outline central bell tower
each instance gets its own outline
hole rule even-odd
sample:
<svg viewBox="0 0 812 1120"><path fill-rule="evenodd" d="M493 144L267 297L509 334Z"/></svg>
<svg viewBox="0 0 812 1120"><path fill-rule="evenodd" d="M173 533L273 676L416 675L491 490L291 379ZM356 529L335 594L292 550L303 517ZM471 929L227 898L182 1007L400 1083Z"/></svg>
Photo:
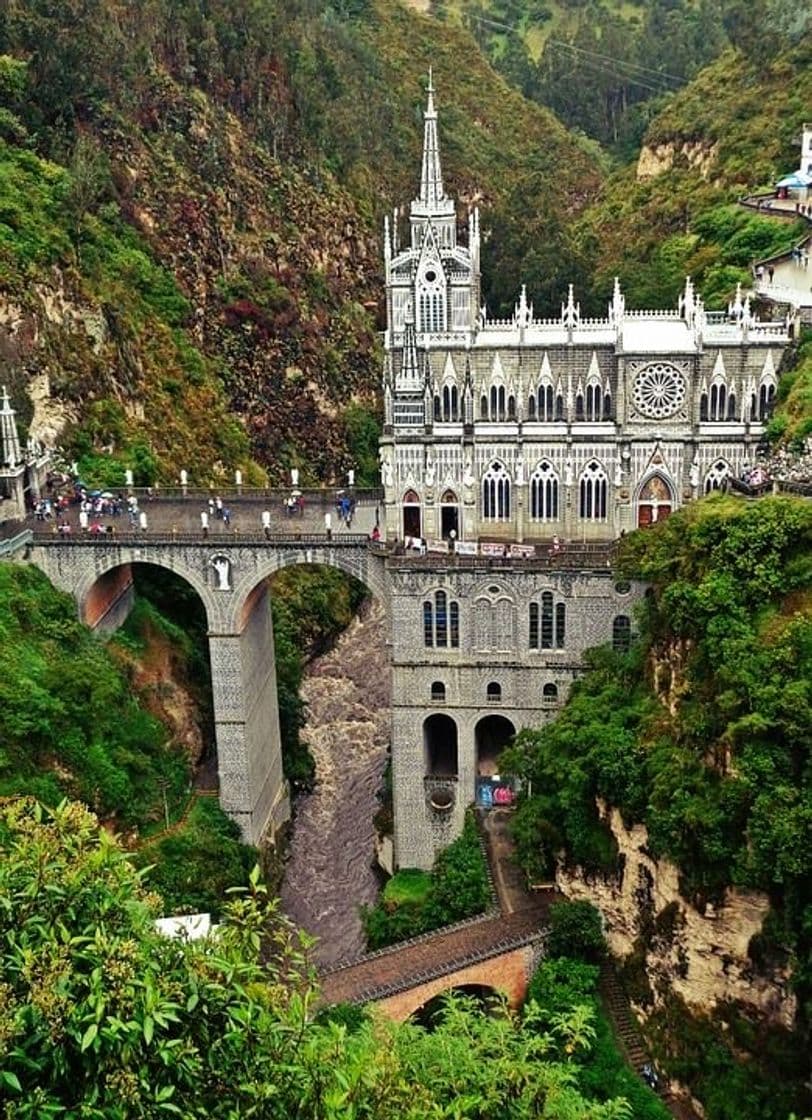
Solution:
<svg viewBox="0 0 812 1120"><path fill-rule="evenodd" d="M474 329L479 311L480 287L480 246L479 215L476 209L469 216L467 246L458 243L456 203L444 190L438 134L438 116L434 99L435 92L430 71L424 122L424 134L419 195L409 204L409 244L401 248L400 240L401 214L395 210L391 227L387 217L384 230L387 317L386 346L388 356L403 347L407 324L413 325L418 348L429 349L434 339L448 344L449 336L462 343Z"/></svg>

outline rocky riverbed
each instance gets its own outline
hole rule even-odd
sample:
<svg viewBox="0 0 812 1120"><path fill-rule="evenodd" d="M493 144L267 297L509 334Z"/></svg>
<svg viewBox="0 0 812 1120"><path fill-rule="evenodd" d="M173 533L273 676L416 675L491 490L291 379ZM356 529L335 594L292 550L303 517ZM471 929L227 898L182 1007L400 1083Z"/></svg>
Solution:
<svg viewBox="0 0 812 1120"><path fill-rule="evenodd" d="M368 601L332 650L309 665L303 685L303 697L307 704L307 721L303 733L315 760L317 784L313 792L300 798L296 805L290 850L281 893L283 908L293 921L320 939L314 957L324 966L361 954L365 945L358 907L375 901L379 892L379 878L375 870L373 817L377 809L390 732L391 685L385 641L384 611L377 601Z"/></svg>

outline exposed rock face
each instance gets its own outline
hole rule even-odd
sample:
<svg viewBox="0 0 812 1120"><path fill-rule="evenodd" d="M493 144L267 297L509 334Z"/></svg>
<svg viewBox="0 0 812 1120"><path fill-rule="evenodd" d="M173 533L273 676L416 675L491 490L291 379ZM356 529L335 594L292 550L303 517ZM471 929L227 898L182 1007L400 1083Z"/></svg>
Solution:
<svg viewBox="0 0 812 1120"><path fill-rule="evenodd" d="M723 1002L734 1001L766 1020L791 1028L798 1007L785 971L758 973L747 952L751 938L759 932L770 905L765 894L730 889L720 907L707 906L703 915L680 897L677 866L670 862L651 858L647 848L648 836L645 826L626 828L618 811L603 808L618 845L623 869L618 877L588 879L578 870L560 869L557 877L560 890L571 899L588 899L602 911L611 952L618 958L627 958L643 944L645 948L644 962L656 1005L669 988L695 1009L707 1012Z"/></svg>
<svg viewBox="0 0 812 1120"><path fill-rule="evenodd" d="M675 165L682 164L696 170L707 180L718 151L718 144L709 145L702 141L684 141L681 143L671 142L642 147L638 160L636 178L642 180L654 178L672 169Z"/></svg>

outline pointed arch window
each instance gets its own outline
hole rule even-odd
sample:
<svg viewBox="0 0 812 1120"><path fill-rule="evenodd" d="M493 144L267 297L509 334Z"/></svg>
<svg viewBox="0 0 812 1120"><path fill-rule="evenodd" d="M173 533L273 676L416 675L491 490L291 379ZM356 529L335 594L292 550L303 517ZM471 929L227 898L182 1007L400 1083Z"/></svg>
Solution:
<svg viewBox="0 0 812 1120"><path fill-rule="evenodd" d="M708 417L711 422L717 422L725 420L726 416L727 400L727 388L724 382L716 381L711 384L708 405Z"/></svg>
<svg viewBox="0 0 812 1120"><path fill-rule="evenodd" d="M597 380L592 380L586 385L585 403L583 408L584 418L587 422L593 422L600 421L602 417L603 399L603 393L601 384Z"/></svg>
<svg viewBox="0 0 812 1120"><path fill-rule="evenodd" d="M582 422L585 420L584 399L583 393L579 391L576 395L575 402L575 422Z"/></svg>
<svg viewBox="0 0 812 1120"><path fill-rule="evenodd" d="M705 494L718 490L725 490L727 486L727 480L731 472L730 467L724 460L718 460L710 469L706 475L704 489Z"/></svg>
<svg viewBox="0 0 812 1120"><path fill-rule="evenodd" d="M436 288L420 292L419 299L420 323L422 331L428 333L441 333L445 331L445 296L441 289ZM435 275L429 271L426 275L427 280Z"/></svg>
<svg viewBox="0 0 812 1120"><path fill-rule="evenodd" d="M767 419L771 416L775 399L776 387L773 382L763 382L760 387L759 391L758 406L758 419L762 421Z"/></svg>
<svg viewBox="0 0 812 1120"><path fill-rule="evenodd" d="M579 488L579 513L581 518L594 521L605 520L607 516L607 476L602 466L594 459L587 466L581 476Z"/></svg>
<svg viewBox="0 0 812 1120"><path fill-rule="evenodd" d="M528 419L532 421L536 419L536 412L537 404L536 395L531 392L528 399Z"/></svg>
<svg viewBox="0 0 812 1120"><path fill-rule="evenodd" d="M700 398L700 405L699 414L700 422L707 422L709 417L709 411L708 392L703 391Z"/></svg>
<svg viewBox="0 0 812 1120"><path fill-rule="evenodd" d="M434 396L434 420L440 422L456 422L460 419L459 396L456 385L446 384L442 387L442 393Z"/></svg>
<svg viewBox="0 0 812 1120"><path fill-rule="evenodd" d="M612 397L611 392L607 389L604 394L603 399L603 421L611 420L613 416L612 401Z"/></svg>
<svg viewBox="0 0 812 1120"><path fill-rule="evenodd" d="M554 422L556 405L554 389L551 383L543 383L538 386L537 396L538 412L538 419L543 422Z"/></svg>
<svg viewBox="0 0 812 1120"><path fill-rule="evenodd" d="M422 607L423 615L424 645L428 648L459 648L459 605L457 601L449 599L446 590L437 590L432 597L424 600Z"/></svg>
<svg viewBox="0 0 812 1120"><path fill-rule="evenodd" d="M530 479L530 491L531 519L542 521L556 521L559 517L559 479L551 463L544 461L537 466Z"/></svg>
<svg viewBox="0 0 812 1120"><path fill-rule="evenodd" d="M543 591L538 601L532 601L529 606L529 638L528 642L530 650L541 650L564 649L566 634L566 605L562 600L556 601L551 591Z"/></svg>
<svg viewBox="0 0 812 1120"><path fill-rule="evenodd" d="M511 513L511 480L503 464L495 461L488 469L483 478L482 489L482 502L483 518L487 520L500 521L506 521L510 519Z"/></svg>

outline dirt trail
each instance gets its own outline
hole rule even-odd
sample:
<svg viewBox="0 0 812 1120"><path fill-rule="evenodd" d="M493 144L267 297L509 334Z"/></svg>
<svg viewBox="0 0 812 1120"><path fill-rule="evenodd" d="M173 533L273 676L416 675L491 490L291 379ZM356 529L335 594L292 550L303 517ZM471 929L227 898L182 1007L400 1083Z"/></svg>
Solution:
<svg viewBox="0 0 812 1120"><path fill-rule="evenodd" d="M284 910L301 927L320 939L315 959L324 966L361 953L365 944L357 907L376 901L380 883L374 870L373 824L390 731L391 685L386 653L384 613L379 603L373 601L365 605L331 652L313 662L307 671L301 694L307 703L307 721L303 733L315 760L317 783L314 792L299 799L281 895Z"/></svg>

